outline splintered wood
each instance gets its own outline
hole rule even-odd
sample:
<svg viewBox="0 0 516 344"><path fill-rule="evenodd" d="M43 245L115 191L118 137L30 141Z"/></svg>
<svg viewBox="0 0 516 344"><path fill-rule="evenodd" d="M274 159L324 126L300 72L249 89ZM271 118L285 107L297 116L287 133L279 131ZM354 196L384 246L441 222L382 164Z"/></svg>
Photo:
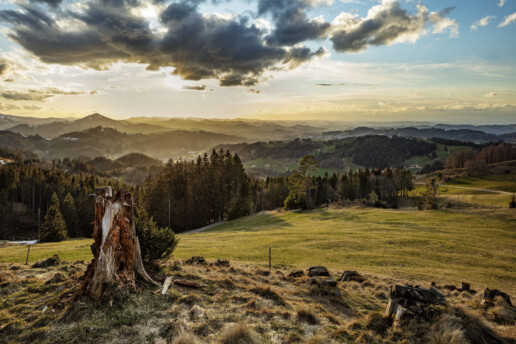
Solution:
<svg viewBox="0 0 516 344"><path fill-rule="evenodd" d="M92 251L94 258L88 266L82 286L82 290L97 300L102 294L106 286L115 283L135 288L135 281L138 276L151 283L156 284L147 273L143 265L139 243L136 233L134 222L134 209L132 195L124 189L120 189L113 197L111 187L95 189L95 215Z"/></svg>

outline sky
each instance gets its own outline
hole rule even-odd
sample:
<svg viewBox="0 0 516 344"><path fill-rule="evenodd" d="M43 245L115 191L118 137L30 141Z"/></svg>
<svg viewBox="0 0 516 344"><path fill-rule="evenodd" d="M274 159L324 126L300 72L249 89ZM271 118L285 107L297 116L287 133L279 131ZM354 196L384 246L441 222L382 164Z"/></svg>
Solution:
<svg viewBox="0 0 516 344"><path fill-rule="evenodd" d="M81 117L96 112L119 119L139 116L225 118L252 118L274 120L324 120L365 122L414 121L478 124L516 123L516 0L197 0L31 0L0 0L0 113L36 117Z"/></svg>

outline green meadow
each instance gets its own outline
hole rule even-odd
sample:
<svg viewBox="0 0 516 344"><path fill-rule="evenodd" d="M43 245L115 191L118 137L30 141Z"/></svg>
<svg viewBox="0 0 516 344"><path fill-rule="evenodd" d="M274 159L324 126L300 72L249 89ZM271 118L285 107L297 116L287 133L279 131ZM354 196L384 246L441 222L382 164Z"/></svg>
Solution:
<svg viewBox="0 0 516 344"><path fill-rule="evenodd" d="M472 283L473 287L479 289L486 287L501 289L512 294L516 293L516 210L483 210L479 209L422 211L408 211L354 208L325 208L300 212L271 212L258 214L222 224L202 233L180 235L181 240L174 257L182 259L198 255L211 259L220 258L266 266L268 262L268 248L272 247L272 262L274 266L307 267L313 265L322 265L341 270L353 270L416 281L459 284L463 281ZM91 259L90 239L77 239L59 243L38 244L31 247L30 262L56 254L69 261ZM9 245L0 247L0 262L25 262L27 246Z"/></svg>

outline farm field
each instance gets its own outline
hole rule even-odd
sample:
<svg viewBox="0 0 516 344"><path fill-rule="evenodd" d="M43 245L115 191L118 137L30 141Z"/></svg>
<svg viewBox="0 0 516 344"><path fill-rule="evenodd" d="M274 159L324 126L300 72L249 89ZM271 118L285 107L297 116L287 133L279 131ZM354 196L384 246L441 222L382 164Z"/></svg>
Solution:
<svg viewBox="0 0 516 344"><path fill-rule="evenodd" d="M483 210L479 209L424 211L405 211L355 208L339 209L326 208L303 212L269 212L243 218L222 224L202 233L181 235L181 241L175 253L175 258L185 259L194 256L203 256L211 259L220 258L266 266L268 262L268 247L272 246L272 260L275 267L285 267L321 265L340 270L355 270L374 274L419 281L456 284L465 281L472 283L473 287L479 289L486 287L502 289L509 293L516 294L516 212L511 210ZM91 259L90 249L91 239L76 239L58 243L38 244L31 248L30 262L56 254L68 261ZM0 263L24 263L27 247L10 245L0 248Z"/></svg>

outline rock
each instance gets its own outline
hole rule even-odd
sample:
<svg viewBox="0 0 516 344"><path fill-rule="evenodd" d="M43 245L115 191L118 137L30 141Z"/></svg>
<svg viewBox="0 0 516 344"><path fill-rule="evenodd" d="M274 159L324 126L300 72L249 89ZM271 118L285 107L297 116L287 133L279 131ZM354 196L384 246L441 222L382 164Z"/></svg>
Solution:
<svg viewBox="0 0 516 344"><path fill-rule="evenodd" d="M16 265L11 265L9 269L13 271L20 270L21 268L20 266Z"/></svg>
<svg viewBox="0 0 516 344"><path fill-rule="evenodd" d="M470 284L465 282L461 282L461 286L460 290L463 291L471 291L471 289Z"/></svg>
<svg viewBox="0 0 516 344"><path fill-rule="evenodd" d="M230 266L230 262L228 260L224 259L217 259L215 263L213 263L217 266L222 267L220 266L224 267L228 267Z"/></svg>
<svg viewBox="0 0 516 344"><path fill-rule="evenodd" d="M53 256L43 260L41 260L32 265L32 268L44 268L57 265L60 263L60 259L58 255L53 255Z"/></svg>
<svg viewBox="0 0 516 344"><path fill-rule="evenodd" d="M310 277L320 276L331 277L326 267L322 266L314 266L309 268L308 275Z"/></svg>
<svg viewBox="0 0 516 344"><path fill-rule="evenodd" d="M200 256L193 256L193 257L185 261L186 264L195 265L202 265L206 264L206 261L204 257Z"/></svg>
<svg viewBox="0 0 516 344"><path fill-rule="evenodd" d="M444 285L443 288L449 290L449 291L453 291L457 289L454 285Z"/></svg>
<svg viewBox="0 0 516 344"><path fill-rule="evenodd" d="M292 272L288 275L289 277L298 278L304 276L304 271L300 270L296 270L298 271L290 271Z"/></svg>
<svg viewBox="0 0 516 344"><path fill-rule="evenodd" d="M509 295L499 290L495 289L484 288L483 298L481 304L493 304L496 297L500 297L511 306L512 306L511 300Z"/></svg>
<svg viewBox="0 0 516 344"><path fill-rule="evenodd" d="M348 281L355 281L361 283L366 280L365 279L365 278L360 275L357 271L352 271L348 270L343 273L340 280L341 282Z"/></svg>

